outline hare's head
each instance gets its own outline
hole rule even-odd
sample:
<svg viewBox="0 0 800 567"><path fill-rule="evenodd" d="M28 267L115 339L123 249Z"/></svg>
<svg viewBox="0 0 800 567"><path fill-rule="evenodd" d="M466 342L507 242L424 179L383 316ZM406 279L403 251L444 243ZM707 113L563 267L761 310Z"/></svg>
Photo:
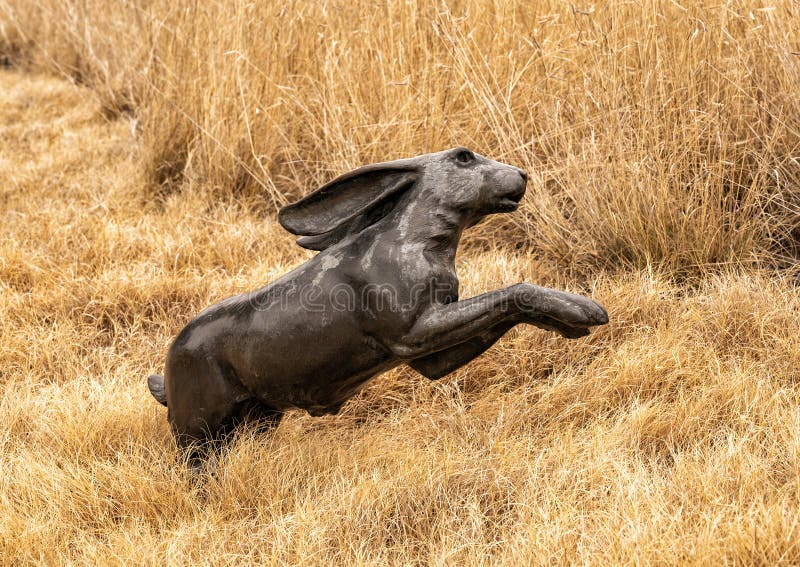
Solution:
<svg viewBox="0 0 800 567"><path fill-rule="evenodd" d="M519 168L489 159L473 152L463 146L414 158L420 162L418 197L429 200L440 207L454 209L472 217L479 217L494 213L515 211L525 193L527 174Z"/></svg>
<svg viewBox="0 0 800 567"><path fill-rule="evenodd" d="M472 224L488 214L515 211L525 192L528 175L519 168L488 159L463 147L456 148L411 158L364 166L343 175L298 201L281 209L278 220L291 233L305 236L297 242L308 248L319 250L325 249L346 236L359 232L379 221L398 206L423 206L434 212L453 213L466 224Z"/></svg>

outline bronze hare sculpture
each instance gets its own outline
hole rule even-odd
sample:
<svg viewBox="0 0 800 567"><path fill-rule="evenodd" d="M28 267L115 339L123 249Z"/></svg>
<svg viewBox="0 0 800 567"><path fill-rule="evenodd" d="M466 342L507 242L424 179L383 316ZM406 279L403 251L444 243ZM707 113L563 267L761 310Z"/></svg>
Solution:
<svg viewBox="0 0 800 567"><path fill-rule="evenodd" d="M334 413L370 379L404 362L431 380L439 379L480 355L513 326L525 322L573 339L588 334L590 326L606 324L609 317L602 306L584 297L523 282L460 301L454 261L461 233L486 215L514 211L526 191L526 172L460 148L362 167L341 176L279 212L279 221L289 232L301 236L297 244L321 252L286 275L259 290L226 299L204 310L181 331L168 351L164 377L152 374L147 381L154 397L168 408L168 418L179 446L194 449L219 438L245 419L256 419L266 426L276 426L285 410L299 407L316 416Z"/></svg>

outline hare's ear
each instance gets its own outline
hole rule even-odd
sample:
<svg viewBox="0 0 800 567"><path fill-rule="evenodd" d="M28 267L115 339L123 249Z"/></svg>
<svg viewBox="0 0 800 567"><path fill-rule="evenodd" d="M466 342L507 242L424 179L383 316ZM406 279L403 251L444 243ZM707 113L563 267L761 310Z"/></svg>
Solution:
<svg viewBox="0 0 800 567"><path fill-rule="evenodd" d="M359 227L359 230L376 221L374 212L385 209L381 204L411 187L418 179L418 168L413 160L397 160L397 161L365 166L343 175L296 202L284 207L279 211L278 220L285 229L294 234L306 236L314 236L330 233L338 235L339 232L352 233L344 227Z"/></svg>

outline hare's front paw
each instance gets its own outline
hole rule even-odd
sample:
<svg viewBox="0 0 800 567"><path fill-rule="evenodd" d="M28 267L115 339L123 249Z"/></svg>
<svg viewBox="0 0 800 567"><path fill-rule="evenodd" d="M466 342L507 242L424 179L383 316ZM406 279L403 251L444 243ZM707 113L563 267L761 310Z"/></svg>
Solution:
<svg viewBox="0 0 800 567"><path fill-rule="evenodd" d="M588 328L593 326L606 324L608 320L608 314L602 306L590 299L579 295L528 284L521 284L518 289L517 300L519 309L529 317L529 322L541 328L557 332L568 338L578 338L589 333Z"/></svg>

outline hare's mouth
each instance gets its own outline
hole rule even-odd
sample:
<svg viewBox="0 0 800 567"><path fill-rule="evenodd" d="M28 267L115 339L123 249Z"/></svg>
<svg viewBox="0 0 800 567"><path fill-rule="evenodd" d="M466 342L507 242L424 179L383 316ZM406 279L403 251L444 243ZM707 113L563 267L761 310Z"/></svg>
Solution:
<svg viewBox="0 0 800 567"><path fill-rule="evenodd" d="M500 200L498 204L501 211L505 212L508 211L513 211L517 209L521 200L525 193L525 189L523 189L504 195Z"/></svg>

